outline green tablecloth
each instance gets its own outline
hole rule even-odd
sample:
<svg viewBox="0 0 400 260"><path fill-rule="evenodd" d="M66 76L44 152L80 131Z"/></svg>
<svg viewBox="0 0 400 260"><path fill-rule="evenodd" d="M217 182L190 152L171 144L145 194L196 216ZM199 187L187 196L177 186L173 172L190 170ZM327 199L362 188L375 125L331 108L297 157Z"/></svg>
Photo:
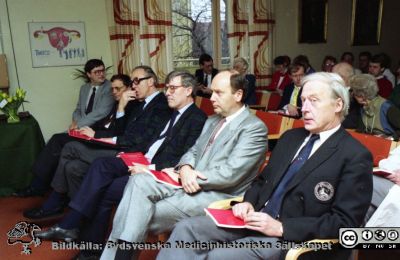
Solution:
<svg viewBox="0 0 400 260"><path fill-rule="evenodd" d="M21 120L21 122L13 124L8 124L2 120L0 123L0 196L6 196L15 190L26 187L32 179L31 168L37 156L44 146L44 140L38 122L31 116Z"/></svg>

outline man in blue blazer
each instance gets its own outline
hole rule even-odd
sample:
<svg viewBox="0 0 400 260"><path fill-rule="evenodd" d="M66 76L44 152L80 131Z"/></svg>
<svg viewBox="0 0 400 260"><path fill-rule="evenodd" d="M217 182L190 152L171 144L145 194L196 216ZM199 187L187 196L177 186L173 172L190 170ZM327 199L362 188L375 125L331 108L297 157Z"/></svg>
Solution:
<svg viewBox="0 0 400 260"><path fill-rule="evenodd" d="M184 220L177 224L168 242L172 244L172 249L162 249L157 259L276 259L282 253L279 246L285 241L301 242L318 238L339 238L339 228L361 226L372 196L372 156L368 150L341 127L341 123L346 115L349 104L349 95L342 79L337 74L320 72L306 76L301 97L303 102L302 110L305 127L289 130L280 138L267 165L245 194L243 202L235 205L232 210L235 216L244 220L246 227L241 229L218 228L208 216L197 217ZM175 241L198 243L211 241L233 243L238 242L254 245L254 247L242 248L189 249L175 248ZM347 259L351 250L321 250L324 256L316 256L315 259ZM262 244L271 246L263 249Z"/></svg>

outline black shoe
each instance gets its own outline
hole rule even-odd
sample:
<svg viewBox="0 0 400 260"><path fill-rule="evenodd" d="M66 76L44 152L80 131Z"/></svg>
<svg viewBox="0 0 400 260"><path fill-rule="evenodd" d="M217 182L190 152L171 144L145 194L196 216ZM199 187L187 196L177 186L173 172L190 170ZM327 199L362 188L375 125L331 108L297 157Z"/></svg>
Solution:
<svg viewBox="0 0 400 260"><path fill-rule="evenodd" d="M12 196L17 197L21 197L25 198L26 197L43 196L45 195L45 191L40 190L33 188L30 186L26 188L17 192L12 193Z"/></svg>
<svg viewBox="0 0 400 260"><path fill-rule="evenodd" d="M59 207L51 210L44 210L41 208L35 208L27 210L23 212L23 216L26 218L34 220L41 220L53 218L58 217L62 215L64 211L63 207Z"/></svg>
<svg viewBox="0 0 400 260"><path fill-rule="evenodd" d="M37 237L44 240L63 240L67 242L70 242L77 239L79 235L79 230L77 229L66 229L60 228L57 224L49 229L44 231L37 231L33 234Z"/></svg>

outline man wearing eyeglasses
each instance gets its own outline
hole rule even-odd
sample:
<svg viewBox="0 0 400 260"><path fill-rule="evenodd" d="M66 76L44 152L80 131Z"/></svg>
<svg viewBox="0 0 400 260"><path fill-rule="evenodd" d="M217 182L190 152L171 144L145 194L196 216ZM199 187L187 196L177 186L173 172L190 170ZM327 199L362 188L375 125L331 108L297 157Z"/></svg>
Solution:
<svg viewBox="0 0 400 260"><path fill-rule="evenodd" d="M183 189L178 189L156 182L150 175L138 174L130 176L114 218L113 226L108 245L121 243L121 247L106 247L101 259L131 259L133 253L137 257L138 250L129 250L130 242L145 242L147 232L156 233L170 231L179 220L203 214L203 209L212 201L229 198L241 195L255 176L261 164L264 160L267 147L267 130L264 124L247 109L243 102L247 89L245 78L236 71L223 71L216 76L212 83L213 92L211 99L216 114L212 116L206 121L202 133L195 143L181 158L174 170L179 174Z"/></svg>
<svg viewBox="0 0 400 260"><path fill-rule="evenodd" d="M158 78L150 67L146 66L138 66L133 71L131 76L133 84L133 91L127 91L123 94L120 104L134 100L131 110L122 111L119 105L116 115L115 127L118 129L124 129L122 133L118 132L115 136L100 139L106 142L115 144L105 147L103 143L93 143L87 144L77 141L67 143L62 150L59 162L51 184L55 192L53 197L49 197L48 202L41 207L26 211L23 216L33 219L42 219L57 215L63 212L63 202L67 194L72 197L79 187L80 181L88 170L90 165L96 158L110 156L115 156L118 152L125 151L132 151L146 153L152 141L160 132L165 124L169 119L171 113L165 95L157 90Z"/></svg>
<svg viewBox="0 0 400 260"><path fill-rule="evenodd" d="M87 61L84 67L85 77L87 83L81 86L78 102L76 107L72 115L72 121L68 129L76 129L87 126L93 126L96 122L100 121L109 114L114 104L114 100L111 91L111 83L105 77L105 66L102 60L96 59L92 59ZM64 145L71 140L67 133L59 133L53 135L39 155L32 168L32 173L34 174L34 178L30 186L12 195L19 197L26 197L43 195L48 190L53 174L58 162L61 151Z"/></svg>

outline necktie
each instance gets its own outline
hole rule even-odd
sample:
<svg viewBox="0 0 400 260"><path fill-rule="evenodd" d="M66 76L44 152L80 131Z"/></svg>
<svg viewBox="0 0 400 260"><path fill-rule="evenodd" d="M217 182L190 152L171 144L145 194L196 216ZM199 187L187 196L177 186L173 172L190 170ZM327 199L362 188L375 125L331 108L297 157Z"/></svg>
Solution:
<svg viewBox="0 0 400 260"><path fill-rule="evenodd" d="M158 139L161 139L165 137L170 137L172 133L172 129L176 118L179 114L179 111L174 111L171 116L167 130L161 135L160 135Z"/></svg>
<svg viewBox="0 0 400 260"><path fill-rule="evenodd" d="M208 74L205 74L204 82L204 86L207 87L208 87Z"/></svg>
<svg viewBox="0 0 400 260"><path fill-rule="evenodd" d="M207 152L212 145L215 140L217 134L222 127L226 121L226 118L224 118L220 120L213 131L207 144L203 153L203 155Z"/></svg>
<svg viewBox="0 0 400 260"><path fill-rule="evenodd" d="M295 175L304 164L307 160L311 152L314 142L319 139L319 135L313 134L310 138L306 144L300 151L297 157L293 160L291 164L288 168L277 187L275 189L266 206L262 210L263 212L268 213L271 217L276 218L279 214L282 202L284 192L288 185Z"/></svg>
<svg viewBox="0 0 400 260"><path fill-rule="evenodd" d="M92 111L95 97L96 88L94 87L92 87L92 93L89 100L85 113L87 114L91 112Z"/></svg>

